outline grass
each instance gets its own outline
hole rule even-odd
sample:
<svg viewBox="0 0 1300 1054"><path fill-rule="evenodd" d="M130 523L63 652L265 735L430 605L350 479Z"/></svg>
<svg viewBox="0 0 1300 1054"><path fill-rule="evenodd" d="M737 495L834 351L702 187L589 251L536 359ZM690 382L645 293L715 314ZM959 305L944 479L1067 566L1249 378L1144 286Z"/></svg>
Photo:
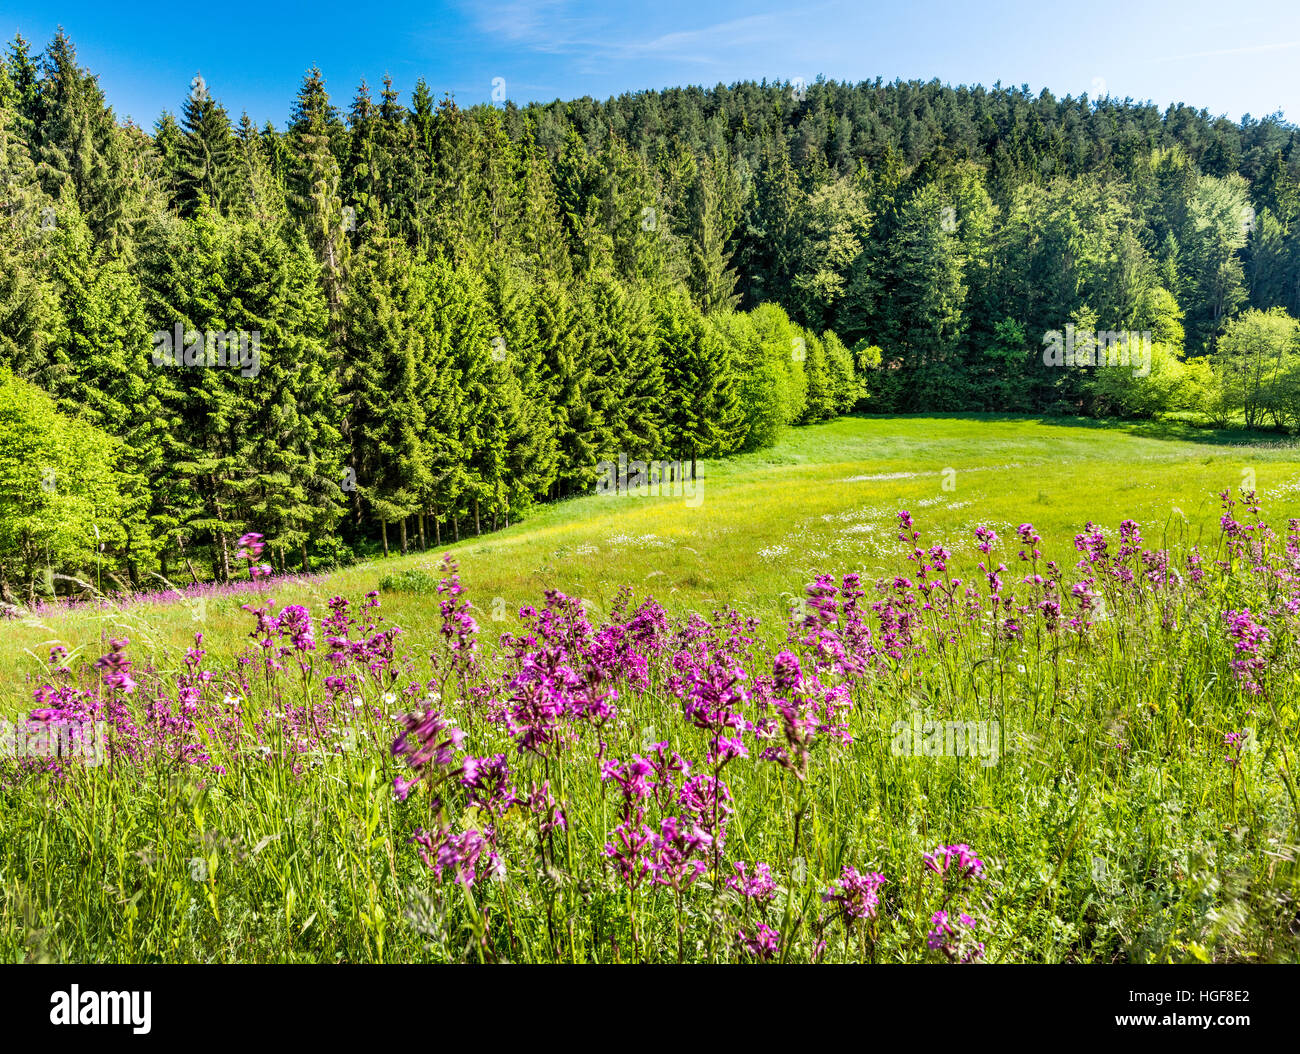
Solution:
<svg viewBox="0 0 1300 1054"><path fill-rule="evenodd" d="M437 562L427 553L352 567L322 579L270 587L278 605L301 601L319 615L331 595L358 597L384 583L381 614L402 627L396 663L374 670L373 656L338 670L346 689L324 691L323 644L309 676L287 655L278 674L234 662L249 642L248 595L59 612L2 627L0 698L11 714L26 713L34 683L91 687L106 638L127 635L140 687L122 709L136 725L170 729L142 736L138 759L50 774L0 768L0 956L9 961L752 961L936 961L970 952L977 937L991 962L1296 960L1298 658L1284 579L1258 574L1243 556L1196 588L1132 588L1101 574L1095 588L1107 614L1076 631L1049 631L1031 612L1019 637L987 612L974 529L990 525L1002 539L991 555L1025 601L1015 525L1033 522L1045 556L1067 570L1061 593L1069 617L1077 535L1090 520L1113 532L1122 519L1138 520L1148 549L1172 549L1177 568L1191 545L1222 557L1217 493L1253 481L1280 536L1300 494L1300 449L1177 425L1129 427L970 415L842 420L792 433L772 451L704 466L702 500L588 497L547 508L505 531L451 546L484 637L481 665L471 676L452 663L441 641ZM851 676L808 644L792 646L818 693L787 692L789 705L826 726L814 736L805 778L758 755L774 744L797 756L768 681L753 698L718 705L748 719L747 757L718 763L719 726L683 720L683 698L735 665L770 679L789 613L819 573L884 579L863 601L917 618L911 640ZM593 624L628 621L616 598L622 586L659 599L678 627L657 637L667 651L598 660L575 608L559 603L532 632L564 639L566 660L600 692L617 689L617 713L604 722L561 721L572 742L521 753L502 714L538 669L492 643L550 588L583 600ZM678 793L631 803L601 764L651 753L656 741L728 787L733 811L722 848L687 851L703 868L689 889L628 883L603 849L643 821L657 834L670 814L717 834L719 815ZM420 708L427 689L476 757L504 754L521 802L480 801L436 765L404 801L393 796L392 778L411 772L388 752L399 713ZM923 613L888 584L898 573L915 578L895 516L909 508L927 546L943 543L977 595ZM1261 693L1245 690L1223 612L1250 608L1269 630ZM411 836L421 828L463 862L470 833L492 831L470 884L427 869ZM832 895L845 867L885 876L878 907L857 919ZM978 752L898 742L932 720L997 734ZM926 869L924 852L965 842L984 860L979 880ZM745 897L724 882L737 863L771 865L772 898ZM969 913L975 928L927 947L937 910ZM210 683L182 665L182 648L202 628ZM52 674L42 662L51 641L71 648L70 674ZM754 627L711 613L729 607L761 621ZM180 707L185 684L200 686L198 710ZM504 880L485 877L490 852L500 852ZM1269 559L1294 574L1279 536ZM568 822L548 830L551 797ZM758 738L752 725L771 718L773 738ZM873 615L873 642L890 631ZM705 640L710 660L689 659Z"/></svg>
<svg viewBox="0 0 1300 1054"><path fill-rule="evenodd" d="M551 587L581 598L595 617L603 613L623 585L654 596L673 612L709 612L724 605L768 619L783 616L815 574L830 569L892 574L901 556L893 515L904 507L924 517L929 537L947 543L960 561L973 557L972 529L979 524L994 524L1003 535L1020 522L1032 521L1049 545L1065 546L1089 519L1113 527L1128 517L1141 522L1148 539L1174 534L1196 540L1218 535L1218 493L1253 481L1276 519L1300 514L1300 444L1259 439L1257 433L1208 431L1178 424L1106 424L1090 419L1024 418L995 414L842 419L791 431L770 451L702 464L699 506L680 497L583 497L543 508L509 529L410 556L364 562L303 585L276 585L277 602L322 605L332 595L358 596L402 575L431 574L441 552L453 552L477 615L493 632L516 627L515 612ZM55 641L90 655L110 636L128 632L175 658L201 629L209 652L229 658L247 642L246 595L96 612L46 612L40 618L5 624L0 649L0 709L25 701L39 656ZM385 595L386 612L420 640L436 622L437 598L426 591L401 587Z"/></svg>

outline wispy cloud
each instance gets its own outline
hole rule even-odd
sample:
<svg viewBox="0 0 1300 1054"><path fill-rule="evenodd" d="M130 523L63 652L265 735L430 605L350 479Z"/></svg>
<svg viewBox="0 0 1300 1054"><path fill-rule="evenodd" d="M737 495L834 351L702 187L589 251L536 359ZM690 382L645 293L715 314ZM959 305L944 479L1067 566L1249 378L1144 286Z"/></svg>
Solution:
<svg viewBox="0 0 1300 1054"><path fill-rule="evenodd" d="M648 38L637 35L637 28L644 30L651 19L606 18L574 15L569 0L517 0L503 4L466 8L480 32L504 43L542 53L575 55L589 63L622 62L650 59L706 65L721 63L727 53L758 47L787 45L798 36L800 25L806 27L809 17L838 5L832 1L813 9L792 10L788 7L727 20L694 29L665 33Z"/></svg>
<svg viewBox="0 0 1300 1054"><path fill-rule="evenodd" d="M1161 62L1183 61L1189 59L1260 53L1284 50L1300 47L1300 40L1287 42L1245 46L1204 51L1175 56L1168 56L1155 60Z"/></svg>

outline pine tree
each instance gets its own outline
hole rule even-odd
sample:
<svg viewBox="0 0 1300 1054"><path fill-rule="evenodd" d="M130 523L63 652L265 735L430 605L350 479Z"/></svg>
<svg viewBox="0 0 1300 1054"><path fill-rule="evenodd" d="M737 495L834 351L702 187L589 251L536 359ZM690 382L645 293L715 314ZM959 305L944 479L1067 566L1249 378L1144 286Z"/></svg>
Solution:
<svg viewBox="0 0 1300 1054"><path fill-rule="evenodd" d="M691 461L690 479L696 478L698 457L719 456L733 452L744 434L744 417L738 391L737 377L728 347L681 294L668 294L661 297L657 308L660 344L666 379L665 409L666 439L679 459Z"/></svg>
<svg viewBox="0 0 1300 1054"><path fill-rule="evenodd" d="M559 460L554 496L565 496L584 491L593 486L600 452L609 447L607 427L596 404L601 395L592 388L600 382L593 372L592 331L588 320L583 320L581 303L557 285L548 283L539 287L537 299L537 326L543 384L550 396Z"/></svg>
<svg viewBox="0 0 1300 1054"><path fill-rule="evenodd" d="M104 99L96 77L78 66L74 45L60 29L48 47L42 61L42 74L29 146L46 192L56 198L64 181L69 184L79 209L97 240L112 254L121 255L130 237L130 222L139 213L128 200L131 190L128 174L129 155L125 139Z"/></svg>
<svg viewBox="0 0 1300 1054"><path fill-rule="evenodd" d="M223 107L212 97L201 74L196 74L184 105L178 171L179 191L176 201L183 215L191 215L202 201L207 201L219 212L228 213L235 196L236 146L228 117Z"/></svg>
<svg viewBox="0 0 1300 1054"><path fill-rule="evenodd" d="M521 256L539 284L549 282L565 287L572 278L572 264L569 256L550 164L546 157L533 146L529 136L521 147L519 181L522 186L521 222L516 236Z"/></svg>
<svg viewBox="0 0 1300 1054"><path fill-rule="evenodd" d="M236 208L237 215L268 225L277 225L288 221L288 212L283 187L279 179L275 176L263 137L259 134L248 115L243 113L236 132L236 160L234 176Z"/></svg>
<svg viewBox="0 0 1300 1054"><path fill-rule="evenodd" d="M49 280L49 261L57 222L54 203L43 194L25 144L16 131L18 123L13 110L0 105L0 365L12 368L19 376L48 386L57 382L60 374L59 361L67 362L66 351L56 346L55 337L63 324L57 296Z"/></svg>
<svg viewBox="0 0 1300 1054"><path fill-rule="evenodd" d="M172 113L165 110L156 123L153 138L154 149L159 161L159 172L161 183L171 202L175 203L180 200L182 193L182 170L184 166L182 155L184 139L184 134Z"/></svg>
<svg viewBox="0 0 1300 1054"><path fill-rule="evenodd" d="M594 380L589 398L602 415L609 447L601 451L602 459L616 460L620 452L634 459L649 459L662 453L664 374L661 352L649 304L640 290L625 288L614 275L603 269L588 276L584 289L587 301L585 314L591 319L596 356L593 366Z"/></svg>
<svg viewBox="0 0 1300 1054"><path fill-rule="evenodd" d="M247 528L261 532L282 570L287 553L296 553L303 571L310 567L309 545L328 539L343 513L343 453L336 363L327 346L328 317L311 249L297 231L246 219L233 228L226 285L231 304L226 316L228 330L257 338L257 354L248 367L226 370L226 379L238 391L247 484L238 508Z"/></svg>
<svg viewBox="0 0 1300 1054"><path fill-rule="evenodd" d="M351 208L351 224L354 228L359 218L363 221L370 216L372 209L382 201L380 164L378 154L377 133L378 115L370 95L369 87L363 79L353 100L348 119L350 133L349 140L350 154L342 170L342 196L347 203L344 210Z"/></svg>
<svg viewBox="0 0 1300 1054"><path fill-rule="evenodd" d="M683 235L687 244L688 284L696 303L705 314L732 310L740 298L735 290L739 276L731 265L731 240L739 221L740 191L735 172L725 158L710 156L698 165L686 201Z"/></svg>
<svg viewBox="0 0 1300 1054"><path fill-rule="evenodd" d="M170 392L164 410L170 425L163 433L165 476L155 486L154 520L168 519L167 540L181 558L188 560L193 546L208 545L213 578L224 581L232 577L233 540L246 530L258 529L242 520L240 509L251 481L249 450L253 392L235 370L197 366L199 351L207 362L207 332L224 333L234 328L227 321L232 302L227 281L233 232L230 224L205 205L188 221L162 219L147 228L141 248L140 270L148 320L168 342L158 342L159 380ZM180 326L180 348L175 340L176 326ZM167 350L181 359L168 362Z"/></svg>
<svg viewBox="0 0 1300 1054"><path fill-rule="evenodd" d="M535 291L525 278L506 265L499 263L489 268L486 275L486 294L490 311L498 326L492 342L494 363L508 365L518 389L517 402L512 394L502 402L512 403L506 433L508 483L504 516L508 525L512 513L522 513L537 499L545 496L555 482L558 465L558 448L554 427L550 393L547 389L537 324Z"/></svg>
<svg viewBox="0 0 1300 1054"><path fill-rule="evenodd" d="M31 46L19 33L11 43L5 65L10 97L6 105L12 110L12 134L31 147L36 145L36 126L40 116L40 73L38 64L31 56Z"/></svg>
<svg viewBox="0 0 1300 1054"><path fill-rule="evenodd" d="M882 317L882 343L903 372L902 380L907 389L902 405L908 409L956 409L960 404L957 397L958 365L963 331L963 308L966 292L956 237L940 220L945 202L936 185L926 184L903 207L889 249L891 283Z"/></svg>
<svg viewBox="0 0 1300 1054"><path fill-rule="evenodd" d="M410 113L401 103L390 77L385 76L374 131L376 176L376 193L388 218L391 231L404 239L413 250L421 243L420 217L422 201L426 193L426 178L419 153L415 150L415 130L410 121Z"/></svg>
<svg viewBox="0 0 1300 1054"><path fill-rule="evenodd" d="M333 144L342 133L336 109L331 105L319 69L313 68L307 74L299 91L289 132L291 161L287 187L287 197L293 216L301 225L320 266L329 309L334 342L338 341L350 252L341 197L341 174Z"/></svg>
<svg viewBox="0 0 1300 1054"><path fill-rule="evenodd" d="M427 329L419 315L422 289L407 248L387 234L382 216L375 216L365 224L365 239L352 280L346 315L345 381L344 400L349 410L346 425L356 489L354 515L360 516L363 502L380 526L386 554L389 546L388 525L399 524L402 552L407 551L406 519L419 512L430 487L426 423L430 407L421 386L427 366Z"/></svg>
<svg viewBox="0 0 1300 1054"><path fill-rule="evenodd" d="M124 441L119 470L126 501L116 510L126 548L121 557L134 587L141 584L141 566L152 562L155 551L147 521L151 492L148 486L162 470L164 459L164 407L169 387L168 378L158 376L151 360L151 343L142 294L135 279L121 260L108 258L94 248L88 227L67 195L52 236L51 270L60 303L61 325L56 338L66 355L70 367L65 375L51 382L48 391L58 399L62 413L83 417L95 427L110 432Z"/></svg>

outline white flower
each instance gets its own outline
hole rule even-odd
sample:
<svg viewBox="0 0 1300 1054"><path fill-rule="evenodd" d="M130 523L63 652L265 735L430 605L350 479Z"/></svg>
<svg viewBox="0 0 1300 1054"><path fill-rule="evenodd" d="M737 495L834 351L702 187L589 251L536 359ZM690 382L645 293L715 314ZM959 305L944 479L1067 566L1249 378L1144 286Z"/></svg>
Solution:
<svg viewBox="0 0 1300 1054"><path fill-rule="evenodd" d="M393 692L383 693L382 700L386 706L391 706L396 703L396 696Z"/></svg>
<svg viewBox="0 0 1300 1054"><path fill-rule="evenodd" d="M354 709L359 709L363 706L363 702L362 698L358 696L352 698L351 703Z"/></svg>

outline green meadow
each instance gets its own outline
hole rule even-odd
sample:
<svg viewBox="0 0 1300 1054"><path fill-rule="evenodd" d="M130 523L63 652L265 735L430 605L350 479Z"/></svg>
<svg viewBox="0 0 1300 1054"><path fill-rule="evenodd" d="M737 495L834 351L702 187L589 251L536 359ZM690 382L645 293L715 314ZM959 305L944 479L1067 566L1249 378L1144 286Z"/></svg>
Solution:
<svg viewBox="0 0 1300 1054"><path fill-rule="evenodd" d="M35 685L58 684L58 706L112 707L120 750L104 765L0 766L0 960L88 962L936 962L1295 961L1300 808L1295 756L1300 655L1282 601L1295 602L1294 561L1282 538L1300 492L1300 449L1185 428L966 416L845 419L792 432L767 453L704 464L695 497L590 496L542 509L508 530L451 544L483 647L477 665L457 667L440 636L435 552L369 561L310 582L269 582L276 605L307 604L320 646L296 652L287 635L244 668L234 658L252 647L248 593L55 611L3 624L3 699L8 714L26 714ZM570 606L527 659L494 644L550 588L583 600L593 625L633 626L629 609L609 610L621 586L660 599L670 618L698 612L706 621L662 627L612 659ZM862 572L871 647L864 650L844 593L827 631L866 660L845 666L804 639L786 644L786 618L816 574ZM1074 537L1091 520L1110 541L1127 518L1139 522L1149 558L1168 547L1174 576L1114 549L1095 570L1092 614L1077 606ZM357 599L382 585L380 614L403 628L394 653L365 625L348 630L361 658L327 664L325 602L335 594ZM1218 492L1253 483L1279 538L1267 543L1270 572L1220 538ZM942 543L954 554L924 609L893 574L913 575L897 540L897 510L909 509L925 547ZM1016 526L1031 521L1064 573L1051 594L1022 586ZM972 533L991 526L1007 592L1025 607L989 608ZM551 679L544 690L569 699L556 724L533 704L556 646L583 683ZM136 684L122 693L92 663L123 635ZM392 748L405 712L424 753ZM719 611L728 606L762 620L755 638ZM208 656L187 667L182 650L199 630ZM661 765L639 792L628 765ZM53 643L71 650L61 672L44 663ZM1203 585L1192 575L1191 545L1205 553ZM742 667L746 691L729 696L725 679ZM723 754L724 719L744 726ZM1039 617L1051 595L1061 616ZM804 674L777 683L796 660ZM959 570L971 591L948 588Z"/></svg>
<svg viewBox="0 0 1300 1054"><path fill-rule="evenodd" d="M267 588L278 604L322 605L331 595L358 596L379 587L382 578L415 570L433 576L441 553L452 552L460 564L463 583L487 636L515 627L518 607L537 603L547 588L582 598L593 618L603 614L621 587L630 585L638 597L652 595L671 611L708 613L725 606L779 622L816 574L861 571L867 578L906 572L895 514L911 510L927 545L944 544L960 566L974 563L974 528L991 525L1005 541L1022 521L1035 524L1047 556L1069 567L1075 560L1070 542L1089 520L1112 530L1127 518L1139 522L1147 542L1213 543L1218 536L1219 492L1254 485L1275 525L1300 514L1300 444L1291 439L1261 440L1258 432L1207 430L1173 422L1128 424L1090 420L966 414L933 416L851 417L788 431L776 446L755 454L700 463L698 490L686 496L591 495L535 509L522 522L495 533L428 544L428 551L363 561L306 584L275 582ZM255 597L238 595L96 610L55 611L0 627L0 696L7 706L21 705L29 680L54 641L89 655L109 636L130 635L150 651L182 650L200 629L210 653L228 657L245 647L250 617L240 607ZM399 588L384 595L385 611L414 641L426 640L436 622L437 596Z"/></svg>

